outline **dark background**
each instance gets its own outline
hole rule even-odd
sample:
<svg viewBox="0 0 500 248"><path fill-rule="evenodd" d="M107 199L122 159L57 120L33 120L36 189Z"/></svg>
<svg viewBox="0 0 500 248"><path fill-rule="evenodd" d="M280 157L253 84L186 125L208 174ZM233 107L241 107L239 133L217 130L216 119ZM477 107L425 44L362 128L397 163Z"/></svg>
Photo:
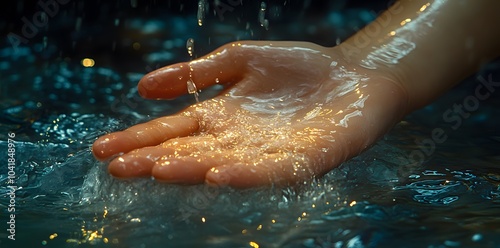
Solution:
<svg viewBox="0 0 500 248"><path fill-rule="evenodd" d="M261 1L242 1L242 5L230 5L237 1L220 0L231 8L225 11L219 6L219 12L215 11L214 1L208 1L211 9L206 15L203 27L197 26L196 15L199 1L161 1L157 0L141 1L137 0L103 1L63 0L64 5L54 0L28 1L27 0L2 2L0 25L0 31L4 44L11 44L9 34L23 35L24 18L32 22L37 13L43 11L42 4L57 3L59 9L53 17L48 16L47 24L37 30L37 34L21 45L31 47L35 44L49 44L42 50L37 52L38 57L45 60L59 59L80 59L84 57L100 57L100 65L112 66L117 65L125 71L145 67L142 60L145 53L157 51L163 41L176 38L185 39L189 36L195 35L197 55L204 54L225 43L239 39L256 39L305 40L331 46L335 45L337 38L344 39L375 18L377 14L388 6L388 1L301 1L295 0L265 1L267 5L266 17L270 23L269 30L260 27L257 17ZM156 21L158 27L157 31L144 33L139 26L149 21ZM140 49L133 49L134 42L140 42ZM188 26L179 20L192 19ZM139 25L133 25L134 20L138 20ZM252 35L246 28L248 22ZM360 14L359 8L367 10ZM333 13L337 13L336 18L331 18ZM188 58L186 53L182 59ZM211 37L209 42L206 37Z"/></svg>

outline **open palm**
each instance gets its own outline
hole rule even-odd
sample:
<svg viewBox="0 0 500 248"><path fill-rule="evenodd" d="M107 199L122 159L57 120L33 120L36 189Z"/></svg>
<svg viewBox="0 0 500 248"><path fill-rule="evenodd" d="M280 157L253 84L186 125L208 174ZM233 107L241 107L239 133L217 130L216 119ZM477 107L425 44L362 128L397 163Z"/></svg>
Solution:
<svg viewBox="0 0 500 248"><path fill-rule="evenodd" d="M181 63L159 69L145 76L139 83L139 93L146 98L174 98L188 92L186 82L191 79L199 90L216 84L223 84L227 88L218 96L191 106L175 115L161 118L101 137L94 143L93 152L98 159L105 159L118 154L109 164L110 173L118 177L135 177L152 176L157 180L170 183L191 184L205 183L238 187L249 187L273 184L284 185L300 182L322 175L346 160L358 154L374 142L402 117L406 95L398 84L389 74L361 68L343 58L339 48L326 48L311 43L293 42L261 42L248 41L228 44L200 59L187 63Z"/></svg>

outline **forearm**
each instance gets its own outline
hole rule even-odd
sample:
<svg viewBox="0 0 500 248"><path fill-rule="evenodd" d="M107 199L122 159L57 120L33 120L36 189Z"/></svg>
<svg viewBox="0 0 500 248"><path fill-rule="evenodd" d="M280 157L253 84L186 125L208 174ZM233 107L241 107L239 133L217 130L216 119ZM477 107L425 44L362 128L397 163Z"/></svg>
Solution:
<svg viewBox="0 0 500 248"><path fill-rule="evenodd" d="M500 22L500 1L490 0L479 0L425 1L417 0L413 1L403 0L396 3L373 22L355 34L341 45L343 53L353 62L363 67L375 70L386 70L390 73L394 74L408 94L408 112L424 106L452 87L462 79L475 71L483 64L500 55L500 30L497 26Z"/></svg>

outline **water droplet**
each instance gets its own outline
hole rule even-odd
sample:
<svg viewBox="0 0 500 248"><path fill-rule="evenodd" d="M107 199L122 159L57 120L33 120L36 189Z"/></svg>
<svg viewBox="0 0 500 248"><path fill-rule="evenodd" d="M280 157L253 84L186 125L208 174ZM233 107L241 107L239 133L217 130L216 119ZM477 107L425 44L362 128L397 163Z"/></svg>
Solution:
<svg viewBox="0 0 500 248"><path fill-rule="evenodd" d="M265 14L267 6L265 2L261 2L261 5L258 17L260 25L266 29L268 31L269 23L267 19L265 19Z"/></svg>
<svg viewBox="0 0 500 248"><path fill-rule="evenodd" d="M198 5L197 17L198 21L198 25L201 26L203 25L203 21L205 16L205 14L208 10L208 5L207 0L199 0Z"/></svg>
<svg viewBox="0 0 500 248"><path fill-rule="evenodd" d="M191 58L193 57L194 44L194 40L193 38L189 38L186 43L186 48L188 53Z"/></svg>
<svg viewBox="0 0 500 248"><path fill-rule="evenodd" d="M219 78L215 78L215 81L218 85L219 81L220 83Z"/></svg>
<svg viewBox="0 0 500 248"><path fill-rule="evenodd" d="M120 19L116 18L114 22L114 25L117 26L119 25L120 21Z"/></svg>
<svg viewBox="0 0 500 248"><path fill-rule="evenodd" d="M196 102L198 103L199 101L199 94L196 86L194 82L190 79L187 82L187 89L189 94L194 94Z"/></svg>

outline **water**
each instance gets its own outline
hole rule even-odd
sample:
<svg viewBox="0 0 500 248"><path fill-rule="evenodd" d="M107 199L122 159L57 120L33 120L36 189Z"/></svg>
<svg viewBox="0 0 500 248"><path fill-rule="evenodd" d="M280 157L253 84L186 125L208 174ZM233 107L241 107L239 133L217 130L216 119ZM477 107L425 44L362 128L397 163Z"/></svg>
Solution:
<svg viewBox="0 0 500 248"><path fill-rule="evenodd" d="M199 0L198 4L198 8L197 15L198 25L201 27L203 25L203 21L205 17L205 15L209 10L209 5L207 1L208 0Z"/></svg>
<svg viewBox="0 0 500 248"><path fill-rule="evenodd" d="M192 79L192 75L193 69L190 64L189 67L190 67L189 78L186 83L187 85L187 90L188 94L190 94L194 95L196 103L200 102L199 101L199 93L197 88L193 80ZM186 48L189 55L192 60L194 53L194 40L193 38L189 38L186 43Z"/></svg>
<svg viewBox="0 0 500 248"><path fill-rule="evenodd" d="M186 44L186 48L188 53L191 58L193 57L194 53L194 40L193 38L189 38L188 40L187 38Z"/></svg>
<svg viewBox="0 0 500 248"><path fill-rule="evenodd" d="M261 2L259 13L258 15L258 19L261 26L268 30L269 26L269 22L265 17L266 10L267 6L265 2Z"/></svg>
<svg viewBox="0 0 500 248"><path fill-rule="evenodd" d="M199 93L196 86L192 80L193 79L189 79L187 82L187 88L188 94L190 94L194 95L195 99L195 100L198 104L199 100Z"/></svg>
<svg viewBox="0 0 500 248"><path fill-rule="evenodd" d="M7 161L8 133L15 133L14 142L16 150L16 242L7 239L9 194L8 168L4 162L0 168L0 247L73 247L77 246L116 247L200 246L215 247L379 247L493 247L500 242L498 208L500 203L499 134L499 101L495 94L486 100L454 131L441 115L456 103L461 104L480 82L476 76L471 78L435 103L409 116L372 148L314 182L291 188L271 188L242 190L209 188L203 185L183 186L157 184L147 179L119 180L108 176L106 165L92 158L89 147L98 136L156 117L174 113L190 104L192 95L169 101L151 101L138 98L135 85L142 75L155 68L179 61L188 61L184 42L193 36L197 41L197 49L207 52L239 35L245 37L245 22L239 27L228 25L240 9L225 13L223 23L217 18L205 21L203 28L221 31L226 40L214 35L210 45L203 45L203 30L196 34L196 7L183 6L190 16L177 13L179 6L152 6L163 11L149 13L147 18L121 9L119 25L115 25L116 16L109 15L109 24L102 20L82 19L79 32L93 33L94 40L88 44L87 36L75 35L74 48L53 31L34 39L14 52L8 42L0 45L0 150L4 152L0 159ZM254 30L255 40L269 35L278 39L316 39L319 33L278 32L313 25L306 17L291 23L284 19L272 20L275 33L269 34L263 29ZM445 131L449 138L443 143L435 144L433 153L417 165L409 166L405 162L411 152L431 148L418 145L429 139L437 126ZM500 81L500 63L491 63L480 74L482 78ZM362 23L359 17L371 9L346 9L342 16L354 23ZM62 30L70 17L60 14L50 20L50 30ZM337 22L328 22L332 30L341 33L356 30ZM245 2L245 8L254 8L249 20L254 19L260 5ZM96 63L91 67L83 67L82 58L92 58ZM336 34L318 41L335 45ZM300 10L284 9L283 19ZM141 44L140 53L132 47L134 41ZM99 33L101 26L118 28L104 30L106 35ZM202 97L217 93L204 90ZM131 1L134 10L143 6ZM292 8L294 3L288 0L285 7ZM78 11L67 5L67 12ZM116 51L110 50L116 40ZM172 15L165 19L165 11ZM93 50L88 47L106 47Z"/></svg>

